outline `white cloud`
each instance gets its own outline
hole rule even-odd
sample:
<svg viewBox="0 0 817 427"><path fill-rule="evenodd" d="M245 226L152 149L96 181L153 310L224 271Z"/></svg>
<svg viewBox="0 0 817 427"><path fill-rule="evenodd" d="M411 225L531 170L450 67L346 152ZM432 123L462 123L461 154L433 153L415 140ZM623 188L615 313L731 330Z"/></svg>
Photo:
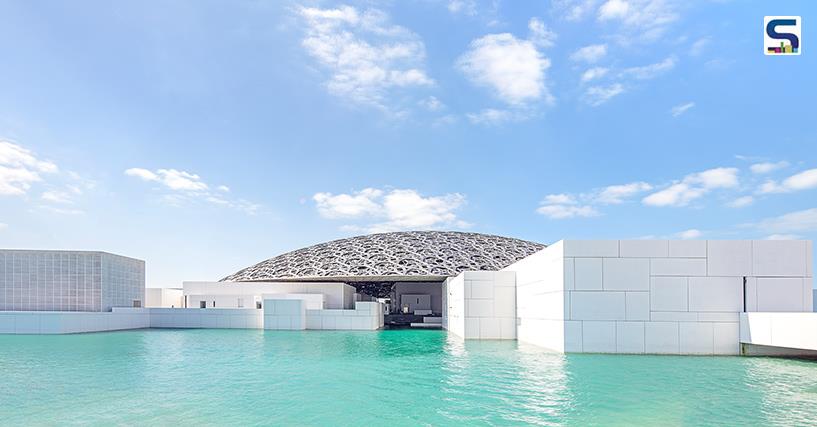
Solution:
<svg viewBox="0 0 817 427"><path fill-rule="evenodd" d="M787 193L817 188L817 168L814 168L798 173L787 178L780 183L770 180L761 185L759 192L763 194L772 193Z"/></svg>
<svg viewBox="0 0 817 427"><path fill-rule="evenodd" d="M540 19L534 17L530 19L528 24L529 34L529 40L538 46L545 48L553 47L557 38L556 33L546 27Z"/></svg>
<svg viewBox="0 0 817 427"><path fill-rule="evenodd" d="M765 174L770 173L774 171L788 167L789 163L786 161L781 161L777 162L764 162L753 164L749 167L751 171L756 174Z"/></svg>
<svg viewBox="0 0 817 427"><path fill-rule="evenodd" d="M817 231L817 208L813 208L804 210L791 212L777 217L768 218L757 223L751 225L763 231L776 234L788 234L810 232Z"/></svg>
<svg viewBox="0 0 817 427"><path fill-rule="evenodd" d="M686 240L692 239L696 239L701 237L703 233L700 230L696 229L690 229L678 233L677 232L676 237Z"/></svg>
<svg viewBox="0 0 817 427"><path fill-rule="evenodd" d="M577 203L573 195L566 194L563 193L559 194L553 194L545 196L545 197L542 203L547 204L575 204Z"/></svg>
<svg viewBox="0 0 817 427"><path fill-rule="evenodd" d="M330 93L354 103L374 106L390 112L394 109L388 105L392 102L393 90L404 88L429 86L435 83L424 71L425 47L419 36L405 28L391 24L388 14L375 9L360 11L347 5L336 9L302 8L298 11L306 23L306 36L302 43L307 52L329 71L329 78L326 85Z"/></svg>
<svg viewBox="0 0 817 427"><path fill-rule="evenodd" d="M350 194L317 193L313 197L320 215L325 218L334 219L352 219L364 221L365 224L343 225L343 230L362 231L370 233L407 230L451 228L466 228L471 225L457 218L456 211L466 203L465 195L457 193L426 197L412 189L400 189L384 190L369 188Z"/></svg>
<svg viewBox="0 0 817 427"><path fill-rule="evenodd" d="M51 174L58 172L58 167L53 163L49 161L39 159L29 150L21 146L6 140L0 140L0 196L5 195L25 195L31 187L32 184L43 180L41 174Z"/></svg>
<svg viewBox="0 0 817 427"><path fill-rule="evenodd" d="M527 103L543 99L547 102L552 102L552 96L546 87L545 72L550 67L550 61L539 52L533 42L519 39L508 33L490 34L474 40L470 43L469 50L458 59L457 64L459 68L474 84L492 89L497 98L513 106L522 106Z"/></svg>
<svg viewBox="0 0 817 427"><path fill-rule="evenodd" d="M676 21L679 16L675 9L675 2L668 0L607 0L598 10L597 19L602 22L614 22L619 24L623 34L632 36L637 34L637 37L619 37L623 40L642 42L651 42L663 35L669 25Z"/></svg>
<svg viewBox="0 0 817 427"><path fill-rule="evenodd" d="M587 70L582 74L581 79L582 82L588 82L594 80L599 79L603 77L608 73L609 69L604 67L595 67Z"/></svg>
<svg viewBox="0 0 817 427"><path fill-rule="evenodd" d="M440 100L433 96L430 96L424 99L423 99L418 102L422 107L429 111L435 112L443 109L445 106Z"/></svg>
<svg viewBox="0 0 817 427"><path fill-rule="evenodd" d="M462 13L466 15L472 16L477 14L476 3L474 0L450 0L447 5L448 11L454 14Z"/></svg>
<svg viewBox="0 0 817 427"><path fill-rule="evenodd" d="M579 21L592 14L599 0L554 0L552 3L555 11L564 17L568 21Z"/></svg>
<svg viewBox="0 0 817 427"><path fill-rule="evenodd" d="M800 235L794 234L771 234L764 239L769 240L798 240L802 238Z"/></svg>
<svg viewBox="0 0 817 427"><path fill-rule="evenodd" d="M754 198L751 196L744 196L736 198L727 204L729 207L736 208L740 208L752 205L754 202Z"/></svg>
<svg viewBox="0 0 817 427"><path fill-rule="evenodd" d="M652 79L665 72L674 68L678 60L674 56L670 56L660 62L644 66L634 67L628 68L622 71L622 77L631 77L640 80Z"/></svg>
<svg viewBox="0 0 817 427"><path fill-rule="evenodd" d="M677 117L683 114L696 105L694 102L690 102L682 104L673 107L671 110L671 114L673 117Z"/></svg>
<svg viewBox="0 0 817 427"><path fill-rule="evenodd" d="M174 206L180 206L187 203L193 203L197 201L202 201L239 210L251 215L255 214L260 210L261 206L243 199L228 199L223 196L232 190L226 185L215 186L217 192L210 190L210 186L203 181L199 175L184 171L173 169L160 169L153 171L143 168L130 168L124 171L124 175L135 177L143 181L156 183L162 186L165 190L170 192L162 196L162 200Z"/></svg>
<svg viewBox="0 0 817 427"><path fill-rule="evenodd" d="M596 44L582 47L570 55L570 59L574 61L580 62L593 63L597 62L607 54L607 44Z"/></svg>
<svg viewBox="0 0 817 427"><path fill-rule="evenodd" d="M635 182L621 185L613 185L603 188L594 198L595 202L606 204L621 204L627 199L640 193L651 190L653 186L645 182Z"/></svg>
<svg viewBox="0 0 817 427"><path fill-rule="evenodd" d="M705 50L711 40L707 37L704 37L697 40L692 44L690 48L690 52L689 52L691 56L698 56L702 54Z"/></svg>
<svg viewBox="0 0 817 427"><path fill-rule="evenodd" d="M73 186L69 186L67 190L50 190L46 191L41 194L41 199L47 202L55 203L60 204L70 204L74 203L74 197L83 193L78 187Z"/></svg>
<svg viewBox="0 0 817 427"><path fill-rule="evenodd" d="M546 204L537 208L536 212L552 219L565 219L577 217L593 217L601 215L596 209L591 206L583 205L585 206L565 205L550 205Z"/></svg>
<svg viewBox="0 0 817 427"><path fill-rule="evenodd" d="M466 116L471 123L485 125L497 125L509 122L521 121L527 119L528 115L524 112L516 110L507 110L488 108L475 113L467 113Z"/></svg>
<svg viewBox="0 0 817 427"><path fill-rule="evenodd" d="M624 87L620 82L605 86L596 86L590 87L585 91L584 98L591 106L598 106L621 94L625 91Z"/></svg>
<svg viewBox="0 0 817 427"><path fill-rule="evenodd" d="M642 200L645 205L656 206L684 206L708 193L714 189L738 187L738 169L734 168L715 168L701 172L688 175L680 181L674 183L666 188L649 195Z"/></svg>

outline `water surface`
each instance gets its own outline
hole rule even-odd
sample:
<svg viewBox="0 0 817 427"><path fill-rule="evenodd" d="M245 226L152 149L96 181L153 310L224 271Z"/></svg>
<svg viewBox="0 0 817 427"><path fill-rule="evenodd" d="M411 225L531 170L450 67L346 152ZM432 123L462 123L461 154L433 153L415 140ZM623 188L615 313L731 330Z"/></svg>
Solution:
<svg viewBox="0 0 817 427"><path fill-rule="evenodd" d="M495 425L814 425L817 420L817 362L768 358L590 355L560 355L515 342L462 342L441 331L394 330L377 332L222 330L141 330L105 333L46 336L0 335L0 422L4 425L128 424L161 425Z"/></svg>

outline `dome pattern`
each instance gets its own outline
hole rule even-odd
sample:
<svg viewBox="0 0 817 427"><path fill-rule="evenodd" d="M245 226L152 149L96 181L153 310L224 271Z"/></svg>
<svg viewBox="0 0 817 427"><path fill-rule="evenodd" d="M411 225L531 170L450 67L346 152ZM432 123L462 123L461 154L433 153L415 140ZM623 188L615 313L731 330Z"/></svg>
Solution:
<svg viewBox="0 0 817 427"><path fill-rule="evenodd" d="M517 239L476 233L432 231L410 231L374 234L331 241L300 249L271 258L226 277L221 281L256 281L329 278L382 280L433 277L450 277L467 270L495 271L505 267L542 249L545 245Z"/></svg>

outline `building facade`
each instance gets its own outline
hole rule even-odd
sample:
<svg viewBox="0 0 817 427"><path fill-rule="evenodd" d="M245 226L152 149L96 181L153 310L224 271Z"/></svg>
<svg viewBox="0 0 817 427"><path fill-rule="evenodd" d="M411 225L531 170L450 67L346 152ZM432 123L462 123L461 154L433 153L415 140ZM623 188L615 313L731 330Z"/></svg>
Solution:
<svg viewBox="0 0 817 427"><path fill-rule="evenodd" d="M31 311L106 312L115 307L127 307L142 306L145 300L145 261L103 252L81 251L5 250L0 250L0 311Z"/></svg>

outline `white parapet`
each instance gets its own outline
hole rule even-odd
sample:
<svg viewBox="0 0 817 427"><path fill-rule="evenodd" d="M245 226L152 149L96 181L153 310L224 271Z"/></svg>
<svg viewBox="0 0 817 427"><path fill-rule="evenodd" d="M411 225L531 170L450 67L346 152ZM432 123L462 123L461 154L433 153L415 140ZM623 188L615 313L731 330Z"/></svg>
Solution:
<svg viewBox="0 0 817 427"><path fill-rule="evenodd" d="M744 354L753 354L764 355L768 354L789 355L814 355L817 350L817 313L778 313L757 312L753 313L740 313L740 340L744 347Z"/></svg>
<svg viewBox="0 0 817 427"><path fill-rule="evenodd" d="M444 285L444 294L443 327L465 339L516 339L516 277L514 272L506 271L466 271L455 277L448 279Z"/></svg>

